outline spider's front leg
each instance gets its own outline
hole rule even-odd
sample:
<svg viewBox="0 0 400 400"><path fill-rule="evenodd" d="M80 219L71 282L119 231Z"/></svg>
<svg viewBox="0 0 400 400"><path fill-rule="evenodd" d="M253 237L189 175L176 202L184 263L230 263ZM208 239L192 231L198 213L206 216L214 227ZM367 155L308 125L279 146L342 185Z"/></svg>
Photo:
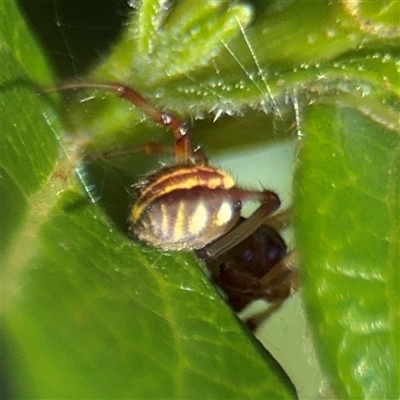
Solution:
<svg viewBox="0 0 400 400"><path fill-rule="evenodd" d="M248 218L214 242L206 246L203 250L203 258L213 259L219 256L237 245L256 231L259 227L263 225L270 215L280 207L280 201L279 197L276 193L269 190L257 191L244 190L238 187L234 187L228 190L229 195L237 201L240 205L245 202L256 201L261 203L255 212Z"/></svg>
<svg viewBox="0 0 400 400"><path fill-rule="evenodd" d="M99 83L93 82L90 83L75 81L58 84L54 86L41 89L41 93L48 93L56 91L60 91L86 89L98 89L112 92L117 96L130 102L140 109L158 124L171 130L175 140L175 156L177 164L187 164L195 161L196 157L191 141L189 131L181 119L174 115L160 110L154 106L135 89L122 83L111 83L103 82Z"/></svg>

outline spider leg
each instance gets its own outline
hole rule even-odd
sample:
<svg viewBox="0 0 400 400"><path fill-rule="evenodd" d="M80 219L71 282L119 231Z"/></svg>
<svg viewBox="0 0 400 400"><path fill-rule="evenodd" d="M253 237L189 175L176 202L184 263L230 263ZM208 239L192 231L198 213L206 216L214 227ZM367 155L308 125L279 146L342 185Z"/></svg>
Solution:
<svg viewBox="0 0 400 400"><path fill-rule="evenodd" d="M290 287L290 296L297 291L299 287L298 272L299 261L298 258L298 254L296 250L292 250L267 273L262 277L260 279L260 284L265 287L268 287L272 292L276 288L281 287L283 283L287 283Z"/></svg>
<svg viewBox="0 0 400 400"><path fill-rule="evenodd" d="M194 151L191 143L189 131L183 122L176 116L160 110L155 107L136 90L126 85L119 83L89 83L73 81L42 89L41 93L47 93L55 91L59 91L85 89L99 89L111 91L116 95L130 102L143 111L158 124L171 130L175 139L175 155L177 163L185 164L191 162L194 157Z"/></svg>
<svg viewBox="0 0 400 400"><path fill-rule="evenodd" d="M264 276L260 278L259 283L266 288L266 295L264 298L271 301L270 307L244 320L248 328L253 331L271 316L281 308L287 298L291 296L299 290L298 255L296 249L290 252L268 272Z"/></svg>
<svg viewBox="0 0 400 400"><path fill-rule="evenodd" d="M252 215L238 226L203 249L205 257L210 258L215 258L232 248L249 236L258 228L265 223L270 214L279 208L280 204L280 200L277 194L269 190L261 191L249 191L238 188L233 188L228 190L231 196L237 199L239 203L246 201L259 201L261 204Z"/></svg>

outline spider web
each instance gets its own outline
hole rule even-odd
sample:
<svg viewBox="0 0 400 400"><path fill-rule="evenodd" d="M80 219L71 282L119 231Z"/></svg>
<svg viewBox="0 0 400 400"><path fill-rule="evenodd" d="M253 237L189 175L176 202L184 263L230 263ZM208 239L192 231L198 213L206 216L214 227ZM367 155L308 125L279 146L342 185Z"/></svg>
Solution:
<svg viewBox="0 0 400 400"><path fill-rule="evenodd" d="M59 80L73 79L81 77L105 54L110 46L116 39L123 28L124 22L128 17L131 6L124 0L111 0L100 3L95 0L87 0L83 2L78 0L37 0L33 2L29 0L17 0L28 20L36 35L48 54Z"/></svg>

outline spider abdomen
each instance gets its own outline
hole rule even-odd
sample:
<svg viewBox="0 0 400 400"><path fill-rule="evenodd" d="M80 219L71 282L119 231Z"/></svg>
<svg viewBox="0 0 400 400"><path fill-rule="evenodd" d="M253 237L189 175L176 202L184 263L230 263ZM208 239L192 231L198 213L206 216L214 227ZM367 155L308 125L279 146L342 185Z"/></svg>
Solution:
<svg viewBox="0 0 400 400"><path fill-rule="evenodd" d="M234 186L234 181L229 175L218 169L206 166L179 166L181 167L167 168L163 169L150 179L149 183L143 186L138 199L132 207L130 219L131 229L137 238L154 246L168 250L183 250L198 249L213 241L231 229L239 219L241 204L229 194L228 189Z"/></svg>

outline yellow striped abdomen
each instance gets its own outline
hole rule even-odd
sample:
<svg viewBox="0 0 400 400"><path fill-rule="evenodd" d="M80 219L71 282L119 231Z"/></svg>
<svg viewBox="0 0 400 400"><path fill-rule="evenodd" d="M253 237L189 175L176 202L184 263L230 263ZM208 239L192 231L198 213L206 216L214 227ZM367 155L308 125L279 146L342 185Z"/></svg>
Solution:
<svg viewBox="0 0 400 400"><path fill-rule="evenodd" d="M198 249L213 241L231 229L239 219L241 204L230 196L227 190L234 186L234 181L229 175L222 171L208 166L177 166L179 167L164 168L155 174L149 177L149 181L141 188L138 199L132 207L130 219L130 228L137 237L153 246L169 250L183 250Z"/></svg>

